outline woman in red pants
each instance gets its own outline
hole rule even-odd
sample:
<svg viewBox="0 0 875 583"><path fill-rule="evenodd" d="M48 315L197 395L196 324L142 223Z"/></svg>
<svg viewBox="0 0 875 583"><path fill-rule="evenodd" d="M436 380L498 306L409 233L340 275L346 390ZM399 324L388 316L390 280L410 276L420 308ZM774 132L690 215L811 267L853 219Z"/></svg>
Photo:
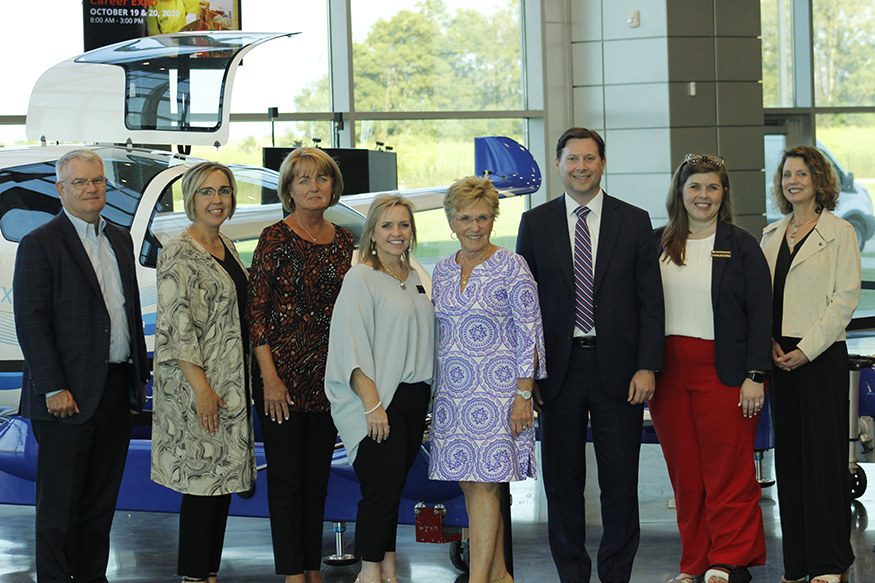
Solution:
<svg viewBox="0 0 875 583"><path fill-rule="evenodd" d="M765 543L753 455L755 433L764 398L764 375L771 363L771 289L769 267L753 235L732 224L729 180L722 157L688 154L673 176L667 200L669 224L656 232L662 243L661 265L666 311L664 368L649 406L667 464L676 499L678 525L683 547L680 572L670 583L746 583L752 580L747 568L765 563Z"/></svg>

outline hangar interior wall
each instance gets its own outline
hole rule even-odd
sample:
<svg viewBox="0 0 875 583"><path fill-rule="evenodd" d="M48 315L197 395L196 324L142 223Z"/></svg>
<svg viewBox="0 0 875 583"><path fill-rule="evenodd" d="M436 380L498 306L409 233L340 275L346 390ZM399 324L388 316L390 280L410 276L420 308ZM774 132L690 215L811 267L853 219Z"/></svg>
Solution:
<svg viewBox="0 0 875 583"><path fill-rule="evenodd" d="M757 235L765 224L765 206L763 164L763 111L759 0L544 0L545 78L548 159L552 161L555 153L549 150L566 126L577 125L599 130L607 142L607 171L603 185L607 191L650 211L655 226L666 221L665 198L671 174L686 153L717 154L725 158L730 173L735 221ZM563 192L552 166L544 173L552 176L548 198Z"/></svg>

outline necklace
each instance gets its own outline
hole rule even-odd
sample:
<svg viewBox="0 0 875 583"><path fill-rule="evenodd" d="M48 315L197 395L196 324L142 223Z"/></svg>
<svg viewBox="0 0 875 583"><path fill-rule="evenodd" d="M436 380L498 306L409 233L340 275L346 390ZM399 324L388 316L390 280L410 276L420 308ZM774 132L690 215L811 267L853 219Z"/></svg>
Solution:
<svg viewBox="0 0 875 583"><path fill-rule="evenodd" d="M388 266L389 265L383 264L382 266L387 274L391 275L394 279L398 281L402 290L406 290L407 288L404 280L406 278L405 271L406 265L402 262L401 270L402 276L405 276L405 278L403 279L398 277Z"/></svg>
<svg viewBox="0 0 875 583"><path fill-rule="evenodd" d="M215 249L221 249L223 245L220 238L217 243L208 243L203 240L197 232L197 229L193 226L189 228L189 232L196 241L205 246L214 248Z"/></svg>
<svg viewBox="0 0 875 583"><path fill-rule="evenodd" d="M796 235L800 227L804 226L813 222L817 220L818 216L814 218L809 220L802 223L791 223L792 231L789 236L788 246L791 251L794 247Z"/></svg>
<svg viewBox="0 0 875 583"><path fill-rule="evenodd" d="M313 242L316 242L318 237L314 237L303 225L298 218L296 213L292 213L292 215L295 219L297 223L305 232L309 236ZM324 221L320 223L319 236L323 228Z"/></svg>
<svg viewBox="0 0 875 583"><path fill-rule="evenodd" d="M473 272L474 268L488 259L495 252L491 244L490 247L484 255L484 256L475 262L471 267L471 271L466 275L464 275L464 269L462 269L461 273L460 281L461 285L459 290L463 292L467 285L469 279Z"/></svg>

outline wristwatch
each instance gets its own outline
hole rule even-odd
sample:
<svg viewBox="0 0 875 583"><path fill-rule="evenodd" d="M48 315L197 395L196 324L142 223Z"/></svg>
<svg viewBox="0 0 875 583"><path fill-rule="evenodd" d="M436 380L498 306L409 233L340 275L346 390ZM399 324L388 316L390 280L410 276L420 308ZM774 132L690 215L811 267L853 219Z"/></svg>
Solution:
<svg viewBox="0 0 875 583"><path fill-rule="evenodd" d="M525 400L529 400L532 398L532 394L530 390L526 390L517 389L516 394L520 396Z"/></svg>
<svg viewBox="0 0 875 583"><path fill-rule="evenodd" d="M747 372L746 377L756 383L763 383L765 379L765 373L762 371L756 370L752 370Z"/></svg>

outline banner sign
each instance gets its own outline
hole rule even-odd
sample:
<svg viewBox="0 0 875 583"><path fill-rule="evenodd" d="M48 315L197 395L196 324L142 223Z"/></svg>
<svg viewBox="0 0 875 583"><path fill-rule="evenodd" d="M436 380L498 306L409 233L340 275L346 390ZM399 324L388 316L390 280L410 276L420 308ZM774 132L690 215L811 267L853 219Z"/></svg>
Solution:
<svg viewBox="0 0 875 583"><path fill-rule="evenodd" d="M130 39L158 34L196 30L240 30L240 0L83 0L84 50L88 51L103 46Z"/></svg>

